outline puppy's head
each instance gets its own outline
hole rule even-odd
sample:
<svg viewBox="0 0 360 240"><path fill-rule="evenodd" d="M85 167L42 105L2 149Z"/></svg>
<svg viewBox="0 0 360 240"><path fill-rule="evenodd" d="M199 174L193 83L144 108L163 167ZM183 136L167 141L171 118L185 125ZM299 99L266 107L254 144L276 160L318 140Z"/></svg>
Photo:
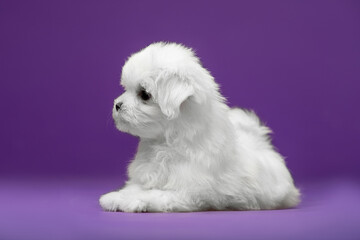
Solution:
<svg viewBox="0 0 360 240"><path fill-rule="evenodd" d="M203 68L192 50L181 45L173 43L165 43L161 42L152 44L139 52L132 55L127 61L122 69L121 84L126 91L114 101L113 116L116 126L119 130L124 131L143 138L156 138L162 135L168 126L177 121L185 115L195 113L189 113L207 101L208 95L212 95L212 91L217 91L217 87L212 77L207 70Z"/></svg>

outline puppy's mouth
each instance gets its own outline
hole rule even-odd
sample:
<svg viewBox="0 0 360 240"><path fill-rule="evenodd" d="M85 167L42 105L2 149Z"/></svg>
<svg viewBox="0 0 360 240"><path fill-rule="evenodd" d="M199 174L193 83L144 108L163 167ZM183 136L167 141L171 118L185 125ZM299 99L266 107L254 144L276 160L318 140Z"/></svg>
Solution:
<svg viewBox="0 0 360 240"><path fill-rule="evenodd" d="M128 125L129 123L129 121L124 118L123 114L119 113L115 111L114 111L112 115L114 121L117 127L119 126L117 125Z"/></svg>
<svg viewBox="0 0 360 240"><path fill-rule="evenodd" d="M113 118L116 124L129 124L129 121L124 118L121 114L117 114L116 116L113 116Z"/></svg>

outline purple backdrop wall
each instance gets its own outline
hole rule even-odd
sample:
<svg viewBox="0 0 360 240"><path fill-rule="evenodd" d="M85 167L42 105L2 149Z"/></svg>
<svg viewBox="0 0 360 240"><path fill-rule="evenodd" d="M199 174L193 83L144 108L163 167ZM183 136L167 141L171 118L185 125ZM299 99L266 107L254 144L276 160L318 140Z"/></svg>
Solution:
<svg viewBox="0 0 360 240"><path fill-rule="evenodd" d="M18 175L83 175L117 174L124 176L126 165L136 151L137 139L116 131L111 120L112 100L123 91L119 86L119 78L122 64L130 54L155 41L165 40L183 43L195 49L204 64L215 76L230 104L254 109L274 131L274 143L282 154L286 156L288 165L297 180L325 177L356 176L360 169L358 154L360 139L359 83L360 75L360 3L356 1L188 1L0 1L0 97L1 113L0 124L1 174Z"/></svg>

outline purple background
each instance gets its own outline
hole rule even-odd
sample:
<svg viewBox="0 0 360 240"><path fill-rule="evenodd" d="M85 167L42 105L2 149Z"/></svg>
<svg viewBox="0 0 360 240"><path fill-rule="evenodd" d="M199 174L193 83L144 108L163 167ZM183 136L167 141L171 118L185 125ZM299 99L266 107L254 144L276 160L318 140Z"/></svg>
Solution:
<svg viewBox="0 0 360 240"><path fill-rule="evenodd" d="M310 183L319 182L350 181L352 187L345 185L350 197L345 201L356 203L360 195L348 190L354 188L357 192L360 167L359 153L360 133L360 94L360 1L151 1L0 1L0 174L7 201L16 203L24 189L22 179L33 181L42 193L34 196L47 196L49 189L57 189L70 199L78 189L71 189L72 184L62 184L59 179L84 179L101 182L89 190L87 184L80 185L93 195L84 198L91 202L92 217L103 214L97 204L98 195L121 185L126 176L126 166L136 151L137 138L116 131L111 118L112 100L123 92L119 85L121 67L128 56L155 41L173 41L182 43L195 49L204 66L211 71L231 105L254 109L266 124L274 130L274 144L287 159L287 163L297 183L305 192ZM58 211L64 211L70 214L77 209L76 200L73 206L57 205ZM43 208L44 205L35 200L27 203L32 209ZM278 219L282 223L290 222L295 210L288 210L290 218ZM261 218L264 213L258 213L261 224L272 219L272 215ZM333 222L318 228L320 236L323 228L331 228ZM154 221L151 217L141 220L137 217L129 221ZM325 208L324 212L343 204L338 203ZM15 236L9 227L4 237ZM359 222L359 212L355 212L353 222ZM54 185L47 187L40 184L49 181ZM309 205L304 194L303 208ZM11 189L18 189L17 194L11 195ZM319 212L308 218L316 220ZM246 216L253 213L246 213L243 220L248 224ZM38 239L41 234L37 232L33 237ZM227 219L227 212L220 219ZM117 181L107 180L113 176ZM16 204L9 210L19 208ZM223 232L232 232L224 227ZM104 223L93 223L105 227ZM129 216L119 214L110 216Z"/></svg>

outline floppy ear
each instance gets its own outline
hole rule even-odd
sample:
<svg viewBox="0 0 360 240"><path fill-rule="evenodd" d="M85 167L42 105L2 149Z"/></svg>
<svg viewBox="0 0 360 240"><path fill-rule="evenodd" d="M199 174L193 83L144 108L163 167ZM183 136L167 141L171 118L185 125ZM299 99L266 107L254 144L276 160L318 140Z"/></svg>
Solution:
<svg viewBox="0 0 360 240"><path fill-rule="evenodd" d="M179 115L180 111L180 107L183 102L187 99L194 94L194 89L192 85L186 79L179 76L175 74L162 73L157 80L157 101L163 114L169 119L174 119Z"/></svg>

